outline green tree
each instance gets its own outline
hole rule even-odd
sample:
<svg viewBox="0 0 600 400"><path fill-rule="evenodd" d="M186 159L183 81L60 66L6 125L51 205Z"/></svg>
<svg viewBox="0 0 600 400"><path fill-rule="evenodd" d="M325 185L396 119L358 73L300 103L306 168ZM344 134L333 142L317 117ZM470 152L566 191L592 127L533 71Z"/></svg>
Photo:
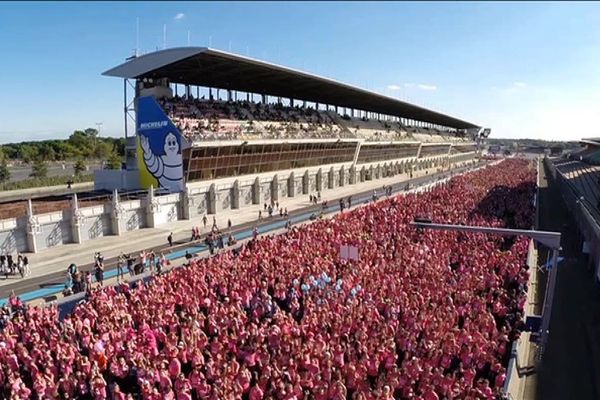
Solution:
<svg viewBox="0 0 600 400"><path fill-rule="evenodd" d="M107 159L113 152L113 145L107 142L98 141L94 149L94 153L93 154L95 158L100 159Z"/></svg>
<svg viewBox="0 0 600 400"><path fill-rule="evenodd" d="M0 183L4 183L10 180L10 172L7 165L6 160L3 159L0 165Z"/></svg>
<svg viewBox="0 0 600 400"><path fill-rule="evenodd" d="M116 152L113 152L106 160L108 168L113 170L117 170L121 169L122 159Z"/></svg>
<svg viewBox="0 0 600 400"><path fill-rule="evenodd" d="M74 165L74 172L77 177L87 170L85 162L81 159L78 159Z"/></svg>
<svg viewBox="0 0 600 400"><path fill-rule="evenodd" d="M32 171L30 174L31 177L36 178L45 178L47 177L48 169L45 161L41 159L37 159L33 165L32 167Z"/></svg>
<svg viewBox="0 0 600 400"><path fill-rule="evenodd" d="M94 149L94 145L93 138L84 131L77 130L70 136L68 140L70 144L74 147L79 150L84 157L87 157L91 155Z"/></svg>
<svg viewBox="0 0 600 400"><path fill-rule="evenodd" d="M54 161L56 158L56 153L54 149L49 142L42 142L38 147L37 145L38 150L38 154L43 160L50 161Z"/></svg>
<svg viewBox="0 0 600 400"><path fill-rule="evenodd" d="M27 163L31 163L32 162L38 158L38 151L37 147L27 144L25 144L20 147L19 156L23 161Z"/></svg>
<svg viewBox="0 0 600 400"><path fill-rule="evenodd" d="M97 137L98 135L98 130L93 128L88 128L84 130L84 132L88 137L93 139Z"/></svg>

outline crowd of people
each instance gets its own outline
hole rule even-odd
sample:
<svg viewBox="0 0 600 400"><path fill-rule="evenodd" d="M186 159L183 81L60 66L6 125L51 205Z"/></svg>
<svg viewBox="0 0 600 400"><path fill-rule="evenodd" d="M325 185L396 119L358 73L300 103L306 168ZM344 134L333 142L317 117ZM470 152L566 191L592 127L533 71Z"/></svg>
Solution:
<svg viewBox="0 0 600 400"><path fill-rule="evenodd" d="M9 278L9 276L19 276L22 278L31 275L31 267L27 256L20 253L19 252L15 258L10 252L5 252L0 255L0 276L3 276L5 280Z"/></svg>
<svg viewBox="0 0 600 400"><path fill-rule="evenodd" d="M9 300L11 315L5 312L0 335L0 396L9 399L165 399L188 400L276 399L289 400L493 399L501 397L510 345L521 333L528 272L525 262L528 245L526 237L506 238L480 234L418 230L410 223L416 218L426 218L434 222L529 229L532 225L535 172L526 161L512 159L454 179L427 192L387 198L311 224L295 227L283 235L255 238L235 252L226 251L205 259L192 258L183 266L132 288L125 284L95 290L62 321L55 305L44 308L23 306L14 294ZM340 258L340 245L358 248L358 261Z"/></svg>
<svg viewBox="0 0 600 400"><path fill-rule="evenodd" d="M310 108L285 106L281 104L265 104L246 101L223 101L189 98L177 96L169 99L165 98L159 99L161 106L166 110L168 115L189 141L246 139L250 138L263 139L321 137L332 137L339 138L341 130L327 114Z"/></svg>
<svg viewBox="0 0 600 400"><path fill-rule="evenodd" d="M459 137L458 133L430 128L408 126L401 123L377 119L369 119L365 117L352 117L346 114L336 116L334 111L327 112L309 107L291 106L275 103L266 104L242 100L226 101L211 99L175 96L171 98L158 99L161 105L186 138L190 141L258 139L332 138L361 138L374 141L395 140L410 140L414 134L429 135L446 141L453 137ZM432 140L425 138L420 138L427 142Z"/></svg>

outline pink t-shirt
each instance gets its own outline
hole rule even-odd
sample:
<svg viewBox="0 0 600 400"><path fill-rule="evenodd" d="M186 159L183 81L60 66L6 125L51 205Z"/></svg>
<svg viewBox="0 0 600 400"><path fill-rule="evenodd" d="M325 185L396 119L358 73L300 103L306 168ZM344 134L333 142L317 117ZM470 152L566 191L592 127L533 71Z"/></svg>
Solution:
<svg viewBox="0 0 600 400"><path fill-rule="evenodd" d="M180 361L176 358L174 358L170 361L168 369L169 370L169 374L172 378L176 377L180 374L181 370L181 365Z"/></svg>
<svg viewBox="0 0 600 400"><path fill-rule="evenodd" d="M249 395L249 400L262 400L264 395L262 390L257 386L253 386L250 390Z"/></svg>

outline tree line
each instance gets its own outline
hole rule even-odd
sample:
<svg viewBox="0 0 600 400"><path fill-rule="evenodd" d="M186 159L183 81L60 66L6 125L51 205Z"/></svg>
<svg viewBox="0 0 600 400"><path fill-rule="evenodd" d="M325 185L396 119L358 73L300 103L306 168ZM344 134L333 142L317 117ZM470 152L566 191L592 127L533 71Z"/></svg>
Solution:
<svg viewBox="0 0 600 400"><path fill-rule="evenodd" d="M35 141L29 141L0 145L0 184L5 184L10 178L9 162L20 161L31 166L32 170L30 177L33 182L13 183L16 189L23 187L43 186L48 172L47 162L74 161L74 169L77 180L88 178L92 179L91 175L84 175L86 168L86 161L103 161L109 169L120 169L125 150L125 140L121 138L99 137L97 129L88 128L84 130L76 130L66 139ZM3 186L0 190L7 190Z"/></svg>

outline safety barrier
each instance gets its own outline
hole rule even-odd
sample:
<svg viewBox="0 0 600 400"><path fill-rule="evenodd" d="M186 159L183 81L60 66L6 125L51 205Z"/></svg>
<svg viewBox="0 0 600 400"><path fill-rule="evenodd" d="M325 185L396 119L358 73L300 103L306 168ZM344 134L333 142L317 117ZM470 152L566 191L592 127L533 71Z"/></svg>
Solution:
<svg viewBox="0 0 600 400"><path fill-rule="evenodd" d="M519 338L512 343L511 352L507 369L505 383L503 389L505 396L509 399L523 399L523 394L525 387L527 371L533 367L529 365L530 361L538 354L531 353L537 351L537 347L530 341L531 332L522 332ZM537 248L534 240L530 240L527 258L527 263L530 273L530 279L528 283L528 300L525 307L525 315L531 315L535 314L535 309L538 289L536 269L537 269Z"/></svg>

